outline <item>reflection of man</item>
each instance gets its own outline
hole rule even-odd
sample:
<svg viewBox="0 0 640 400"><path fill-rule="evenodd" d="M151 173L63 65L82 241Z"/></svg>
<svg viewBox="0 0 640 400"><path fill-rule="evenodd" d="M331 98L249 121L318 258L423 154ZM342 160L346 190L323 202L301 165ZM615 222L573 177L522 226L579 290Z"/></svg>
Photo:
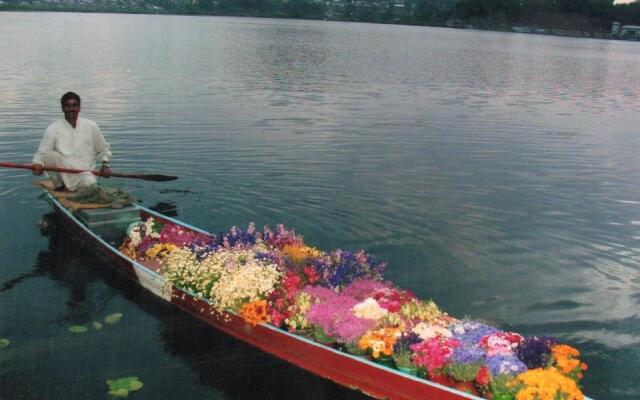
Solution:
<svg viewBox="0 0 640 400"><path fill-rule="evenodd" d="M111 176L109 161L111 155L110 146L105 140L100 129L96 123L90 120L78 117L81 107L81 101L79 96L72 92L68 92L61 97L61 103L64 119L57 120L48 127L33 158L34 170L34 175L41 175L44 167L57 167L77 169L88 171L80 174L59 173L49 172L49 175L57 191L66 188L73 191L79 188L87 187L97 183L96 178L90 171L95 168L97 157L102 161L101 176L107 178Z"/></svg>

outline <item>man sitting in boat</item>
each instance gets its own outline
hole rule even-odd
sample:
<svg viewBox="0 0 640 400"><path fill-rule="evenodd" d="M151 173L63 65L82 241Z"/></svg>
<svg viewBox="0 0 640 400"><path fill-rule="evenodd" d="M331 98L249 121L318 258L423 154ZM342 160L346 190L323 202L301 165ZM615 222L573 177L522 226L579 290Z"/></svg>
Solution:
<svg viewBox="0 0 640 400"><path fill-rule="evenodd" d="M76 93L66 92L60 100L65 119L58 119L48 127L33 158L33 174L41 175L44 167L58 167L84 170L88 172L78 174L47 172L57 191L67 189L72 191L97 184L96 178L90 171L96 167L96 158L102 161L101 176L107 178L111 176L109 161L111 157L110 145L106 142L98 125L93 121L78 116L81 109L81 99Z"/></svg>

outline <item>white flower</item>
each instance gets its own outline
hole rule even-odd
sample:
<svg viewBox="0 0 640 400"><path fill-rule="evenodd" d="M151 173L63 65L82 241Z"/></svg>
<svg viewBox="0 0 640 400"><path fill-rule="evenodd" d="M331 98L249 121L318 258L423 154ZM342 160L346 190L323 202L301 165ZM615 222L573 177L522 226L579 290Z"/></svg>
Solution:
<svg viewBox="0 0 640 400"><path fill-rule="evenodd" d="M451 333L449 329L444 328L436 326L430 325L424 322L419 322L412 330L412 332L417 334L418 336L424 340L426 340L437 337L443 337L447 338L451 336Z"/></svg>
<svg viewBox="0 0 640 400"><path fill-rule="evenodd" d="M354 315L361 318L377 320L387 315L388 311L380 306L375 299L371 298L367 298L366 300L355 305L353 308Z"/></svg>

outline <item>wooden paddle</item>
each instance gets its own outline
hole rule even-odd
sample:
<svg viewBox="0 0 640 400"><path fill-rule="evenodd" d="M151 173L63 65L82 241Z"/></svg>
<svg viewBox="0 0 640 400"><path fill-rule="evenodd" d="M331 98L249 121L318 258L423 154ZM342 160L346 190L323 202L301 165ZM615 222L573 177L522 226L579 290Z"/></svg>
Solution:
<svg viewBox="0 0 640 400"><path fill-rule="evenodd" d="M158 174L144 174L122 173L112 172L110 176L114 177L139 179L160 182L170 181L178 179L178 177ZM69 173L79 173L90 172L97 176L101 176L101 172L97 170L89 171L56 167L44 167L43 165L42 170L47 171ZM33 164L21 164L6 162L0 162L0 167L24 169L34 170L35 168Z"/></svg>

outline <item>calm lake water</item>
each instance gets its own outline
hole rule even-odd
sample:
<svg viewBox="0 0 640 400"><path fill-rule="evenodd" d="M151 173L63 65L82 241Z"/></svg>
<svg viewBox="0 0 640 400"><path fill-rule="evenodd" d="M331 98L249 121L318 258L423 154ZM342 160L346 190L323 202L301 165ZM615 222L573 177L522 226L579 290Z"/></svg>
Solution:
<svg viewBox="0 0 640 400"><path fill-rule="evenodd" d="M181 179L167 183L109 180L132 192L145 205L174 205L179 219L214 232L236 225L285 223L304 235L307 242L324 249L363 247L390 264L384 276L424 298L431 298L453 315L485 319L523 334L551 334L580 348L589 367L584 392L597 399L640 399L638 384L640 360L640 43L389 25L236 18L53 13L0 13L0 161L29 162L46 126L60 116L59 97L69 89L83 96L83 116L97 121L113 146L113 169L177 174ZM0 169L0 337L12 341L0 354L0 399L106 399L106 379L135 375L146 385L131 398L302 399L358 399L366 397L315 377L215 331L111 276L108 268L59 232L44 238L35 225L49 210L26 171ZM116 312L124 314L119 322L79 336L66 330L74 323L90 324Z"/></svg>

